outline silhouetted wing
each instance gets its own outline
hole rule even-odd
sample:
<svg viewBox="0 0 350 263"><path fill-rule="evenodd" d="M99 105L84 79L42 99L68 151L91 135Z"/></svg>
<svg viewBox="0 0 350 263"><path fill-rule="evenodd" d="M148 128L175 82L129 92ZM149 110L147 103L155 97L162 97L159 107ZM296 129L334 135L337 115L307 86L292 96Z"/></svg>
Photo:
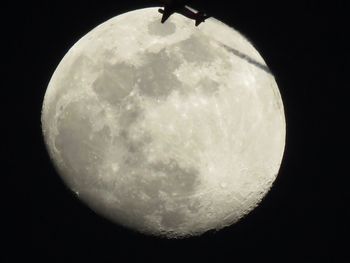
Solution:
<svg viewBox="0 0 350 263"><path fill-rule="evenodd" d="M195 26L197 26L206 20L202 19L204 20L200 19L196 19L195 22Z"/></svg>
<svg viewBox="0 0 350 263"><path fill-rule="evenodd" d="M195 25L196 26L198 26L200 23L205 22L206 19L210 17L210 16L201 12L199 12L195 15L198 17L194 20L196 20Z"/></svg>
<svg viewBox="0 0 350 263"><path fill-rule="evenodd" d="M165 7L163 11L163 9L158 9L159 13L163 14L162 16L161 23L164 23L174 12L168 8Z"/></svg>
<svg viewBox="0 0 350 263"><path fill-rule="evenodd" d="M196 11L191 9L190 7L185 6L177 10L177 12L187 17L188 18L195 20L195 25L197 26L201 23L205 21L209 16L202 12L196 12Z"/></svg>
<svg viewBox="0 0 350 263"><path fill-rule="evenodd" d="M185 6L182 7L177 10L176 11L180 14L181 14L186 17L194 20L196 19L196 13L189 9Z"/></svg>

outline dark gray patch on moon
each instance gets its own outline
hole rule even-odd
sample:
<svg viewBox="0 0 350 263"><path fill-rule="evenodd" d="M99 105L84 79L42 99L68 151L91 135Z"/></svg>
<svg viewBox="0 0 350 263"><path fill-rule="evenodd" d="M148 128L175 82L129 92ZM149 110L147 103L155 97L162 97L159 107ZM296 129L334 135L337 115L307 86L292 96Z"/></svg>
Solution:
<svg viewBox="0 0 350 263"><path fill-rule="evenodd" d="M189 37L189 38L178 43L175 46L179 47L179 51L180 49L183 56L184 60L189 62L202 64L203 63L208 63L212 62L216 59L218 54L216 53L214 48L210 45L210 43L204 35L198 34L194 34Z"/></svg>
<svg viewBox="0 0 350 263"><path fill-rule="evenodd" d="M207 37L200 34L194 34L189 38L161 50L157 53L145 52L140 55L144 64L138 67L124 63L118 63L113 65L105 64L100 75L93 84L93 89L100 99L104 100L111 104L119 104L123 99L129 95L132 90L137 90L141 96L145 96L157 100L164 100L174 91L179 91L182 96L193 92L195 87L191 87L182 83L175 74L176 70L182 65L184 60L198 65L211 63L219 58L224 63L223 67L229 71L231 66L228 57L221 49L217 49L213 47ZM219 84L208 78L203 78L197 86L202 89L204 94L209 96L218 91Z"/></svg>
<svg viewBox="0 0 350 263"><path fill-rule="evenodd" d="M156 54L148 52L141 55L145 64L139 67L137 67L124 63L118 63L114 65L105 64L100 75L93 84L93 89L100 99L114 105L120 104L123 99L129 95L131 91L137 89L140 94L155 99L166 99L173 90L180 89L183 85L174 74L174 71L181 65L182 61L177 56L171 57L167 54L165 48Z"/></svg>
<svg viewBox="0 0 350 263"><path fill-rule="evenodd" d="M146 64L136 70L136 75L139 80L138 86L139 86L140 93L148 97L153 97L159 99L164 99L169 96L172 91L182 88L182 83L178 80L174 73L177 68L183 63L177 55L169 56L165 49L163 49L157 53L145 53L143 56L144 61L146 61Z"/></svg>
<svg viewBox="0 0 350 263"><path fill-rule="evenodd" d="M109 103L113 105L119 104L126 96L128 96L134 87L135 83L135 77L134 73L135 69L134 67L125 63L120 63L113 65L105 64L101 74L99 76L93 83L92 88L101 100L107 101Z"/></svg>
<svg viewBox="0 0 350 263"><path fill-rule="evenodd" d="M198 177L198 171L192 167L188 167L184 168L179 166L178 162L175 160L171 160L166 163L162 162L158 162L151 165L153 171L166 175L166 180L162 181L162 185L160 190L170 194L174 194L187 195L193 191Z"/></svg>
<svg viewBox="0 0 350 263"><path fill-rule="evenodd" d="M148 24L148 30L149 34L153 35L162 36L167 36L172 34L175 33L176 29L176 25L170 21L169 20L165 23L164 24L160 23L159 18Z"/></svg>
<svg viewBox="0 0 350 263"><path fill-rule="evenodd" d="M130 109L126 109L122 112L120 116L119 115L118 123L122 130L121 133L122 136L126 136L126 133L127 131L133 123L134 123L139 119L143 117L143 110L137 106L135 105Z"/></svg>
<svg viewBox="0 0 350 263"><path fill-rule="evenodd" d="M214 94L219 92L219 88L220 84L217 82L207 77L205 77L200 80L198 84L199 89L203 92L203 94L207 96L211 96Z"/></svg>

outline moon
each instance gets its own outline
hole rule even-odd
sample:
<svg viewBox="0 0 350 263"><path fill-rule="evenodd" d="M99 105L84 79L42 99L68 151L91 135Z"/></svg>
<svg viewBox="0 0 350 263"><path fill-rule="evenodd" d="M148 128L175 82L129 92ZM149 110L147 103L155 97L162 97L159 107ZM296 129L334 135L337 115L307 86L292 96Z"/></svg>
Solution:
<svg viewBox="0 0 350 263"><path fill-rule="evenodd" d="M148 235L178 238L200 235L209 230L217 230L235 223L256 207L271 187L278 173L284 152L286 127L282 100L274 77L257 51L247 39L234 29L213 18L195 28L192 21L175 13L165 24L161 24L157 8L145 8L122 14L103 23L81 38L66 54L55 71L49 83L44 99L41 119L44 138L51 159L63 181L81 200L97 213L118 224Z"/></svg>

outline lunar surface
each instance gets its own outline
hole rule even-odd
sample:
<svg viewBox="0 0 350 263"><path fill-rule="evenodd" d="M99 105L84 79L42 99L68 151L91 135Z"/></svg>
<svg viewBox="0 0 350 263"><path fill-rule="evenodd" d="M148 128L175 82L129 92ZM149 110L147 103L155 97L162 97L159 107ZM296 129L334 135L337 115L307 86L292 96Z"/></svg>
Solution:
<svg viewBox="0 0 350 263"><path fill-rule="evenodd" d="M117 16L98 26L78 41L63 58L53 75L44 98L42 114L42 125L44 137L50 156L58 172L68 187L93 210L116 223L146 234L176 238L198 235L212 229L217 230L236 222L258 205L273 183L278 173L285 147L285 121L282 100L275 80L259 53L239 32L212 18L195 28L193 21L175 13L165 24L161 24L157 8L148 8L134 11Z"/></svg>

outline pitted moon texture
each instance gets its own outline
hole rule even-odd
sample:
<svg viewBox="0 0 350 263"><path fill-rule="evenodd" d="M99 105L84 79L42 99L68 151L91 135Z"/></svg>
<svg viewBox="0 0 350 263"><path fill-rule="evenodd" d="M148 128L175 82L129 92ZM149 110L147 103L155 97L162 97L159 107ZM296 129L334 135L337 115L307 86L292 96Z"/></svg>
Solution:
<svg viewBox="0 0 350 263"><path fill-rule="evenodd" d="M80 199L98 213L117 223L144 233L172 237L182 237L201 234L211 229L219 229L236 222L254 208L269 190L278 173L285 145L285 121L282 101L274 77L246 60L231 53L223 45L236 49L258 63L266 64L254 47L238 32L215 19L209 19L198 27L193 27L193 22L175 13L164 25L160 23L157 8L147 8L119 15L98 26L82 38L70 49L57 68L49 84L44 100L42 115L42 126L46 145L52 160L64 181Z"/></svg>

